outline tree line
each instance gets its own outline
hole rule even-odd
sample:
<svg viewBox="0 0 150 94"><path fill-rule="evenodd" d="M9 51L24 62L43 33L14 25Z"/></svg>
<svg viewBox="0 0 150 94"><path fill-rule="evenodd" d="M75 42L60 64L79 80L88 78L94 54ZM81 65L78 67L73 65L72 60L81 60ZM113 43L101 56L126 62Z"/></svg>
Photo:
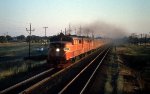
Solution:
<svg viewBox="0 0 150 94"><path fill-rule="evenodd" d="M146 45L150 44L150 35L148 34L140 34L132 33L128 38L128 42L132 44L139 45Z"/></svg>
<svg viewBox="0 0 150 94"><path fill-rule="evenodd" d="M20 35L15 37L9 36L11 35L8 35L4 36L0 36L0 43L13 42L29 42L29 40L33 43L44 43L49 41L50 37L45 37L44 35L44 37L33 35L31 37L29 36L25 37L24 35ZM128 43L138 45L145 45L150 44L150 34L140 34L132 33L128 38L127 36Z"/></svg>
<svg viewBox="0 0 150 94"><path fill-rule="evenodd" d="M41 43L49 40L49 37L44 37L32 35L31 37L29 36L25 37L24 35L20 35L15 37L9 36L11 35L8 35L4 36L0 36L0 43L13 42L29 42L29 38L31 42L34 43Z"/></svg>

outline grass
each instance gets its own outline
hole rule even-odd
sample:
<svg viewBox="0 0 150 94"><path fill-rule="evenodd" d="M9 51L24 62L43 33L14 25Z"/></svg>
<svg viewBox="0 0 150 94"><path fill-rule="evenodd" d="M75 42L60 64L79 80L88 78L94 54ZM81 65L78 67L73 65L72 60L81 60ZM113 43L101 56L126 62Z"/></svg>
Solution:
<svg viewBox="0 0 150 94"><path fill-rule="evenodd" d="M45 66L45 63L47 62L43 61L36 62L30 61L26 61L26 63L24 63L20 66L10 68L9 70L6 70L1 73L0 86L0 91L9 87L28 78L33 76L34 75L35 75L40 72L48 68Z"/></svg>
<svg viewBox="0 0 150 94"><path fill-rule="evenodd" d="M46 61L38 61L24 60L23 58L27 56L28 56L28 43L24 42L14 42L12 43L0 43L0 80L19 73L27 71L31 68L36 67L34 66L38 66L42 64L44 64L42 63ZM45 54L46 56L47 52L42 52L42 53L37 51L36 48L40 48L45 46L44 45L40 43L31 43L31 55L38 55Z"/></svg>
<svg viewBox="0 0 150 94"><path fill-rule="evenodd" d="M27 60L29 61L23 61L22 63L16 62L17 63L12 65L6 64L10 66L6 68L8 69L6 69L5 70L6 65L3 66L4 69L2 71L1 69L0 76L0 80L3 79L4 79L10 76L23 72L25 72L31 69L32 68L37 67L35 66L39 66L45 63L45 61L38 61L38 62Z"/></svg>
<svg viewBox="0 0 150 94"><path fill-rule="evenodd" d="M118 51L120 51L119 54L122 50L123 54L130 55L138 56L141 55L146 56L150 56L150 47L141 46L133 45L121 45L120 47L119 45Z"/></svg>
<svg viewBox="0 0 150 94"><path fill-rule="evenodd" d="M108 69L106 70L107 76L106 81L104 87L104 94L134 94L146 94L143 92L149 91L150 89L150 82L149 84L150 78L150 47L140 46L132 45L128 45L124 44L126 45L121 45L117 46L117 49L113 48L112 53L111 51L110 57L107 62L107 65ZM118 70L118 75L115 76L115 73L116 75ZM119 64L118 65L118 66L115 65ZM136 87L136 91L135 89Z"/></svg>
<svg viewBox="0 0 150 94"><path fill-rule="evenodd" d="M133 45L124 45L126 46L121 46L117 47L117 52L125 62L129 62L127 64L131 66L133 68L138 69L136 70L140 70L144 67L142 66L149 65L150 59L150 47L141 46Z"/></svg>
<svg viewBox="0 0 150 94"><path fill-rule="evenodd" d="M24 42L20 43L10 43L6 45L7 44L2 44L4 45L0 44L0 56L15 56L24 55L28 55L28 50L29 46L28 48L28 43ZM44 47L44 45L40 43L32 43L31 46L31 53L35 53L35 49L37 48Z"/></svg>
<svg viewBox="0 0 150 94"><path fill-rule="evenodd" d="M28 48L27 43L10 43L8 46L8 43L5 47L4 45L6 44L2 45L1 43L0 50L0 56L6 56L13 55L17 55L14 53L16 53L20 51L24 52L22 51L27 50L27 46Z"/></svg>
<svg viewBox="0 0 150 94"><path fill-rule="evenodd" d="M133 70L137 73L139 73L139 77L136 77L139 79L140 77L140 80L138 80L138 84L140 85L139 88L141 88L142 92L146 92L149 91L150 87L148 86L150 83L149 84L150 78L150 46L136 45L122 45L118 47L117 48L117 52L119 56L120 56L123 61L125 65Z"/></svg>

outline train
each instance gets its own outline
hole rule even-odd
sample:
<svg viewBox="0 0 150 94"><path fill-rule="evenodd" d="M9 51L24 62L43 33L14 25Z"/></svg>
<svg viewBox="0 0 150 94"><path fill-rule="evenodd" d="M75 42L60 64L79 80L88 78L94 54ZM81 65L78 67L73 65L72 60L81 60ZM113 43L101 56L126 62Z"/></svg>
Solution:
<svg viewBox="0 0 150 94"><path fill-rule="evenodd" d="M52 36L50 39L48 54L47 59L47 63L51 65L51 66L60 67L62 68L63 67L75 61L77 59L75 58L80 58L82 57L89 52L100 47L105 44L105 40L103 39L96 39L92 37L79 36L75 35L65 35L62 33L61 33L58 35Z"/></svg>

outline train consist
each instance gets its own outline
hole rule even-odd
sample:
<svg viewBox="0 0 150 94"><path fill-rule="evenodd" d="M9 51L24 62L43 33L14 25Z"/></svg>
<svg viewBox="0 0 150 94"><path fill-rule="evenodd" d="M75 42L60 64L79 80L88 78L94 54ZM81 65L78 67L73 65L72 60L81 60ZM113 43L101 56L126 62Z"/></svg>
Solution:
<svg viewBox="0 0 150 94"><path fill-rule="evenodd" d="M47 61L48 63L56 67L57 66L62 67L68 63L72 62L77 58L79 58L83 56L87 53L103 45L104 45L105 42L104 39L96 39L82 36L70 35L65 35L62 33L59 34L59 35L51 37L50 40L48 56Z"/></svg>

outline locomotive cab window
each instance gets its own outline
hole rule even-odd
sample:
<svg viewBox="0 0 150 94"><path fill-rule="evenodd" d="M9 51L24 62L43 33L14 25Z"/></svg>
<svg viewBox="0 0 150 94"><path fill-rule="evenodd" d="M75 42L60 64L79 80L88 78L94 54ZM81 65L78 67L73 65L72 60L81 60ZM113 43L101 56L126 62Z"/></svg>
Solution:
<svg viewBox="0 0 150 94"><path fill-rule="evenodd" d="M55 47L60 48L64 47L64 44L60 43L50 43L50 47L52 47L57 48Z"/></svg>

